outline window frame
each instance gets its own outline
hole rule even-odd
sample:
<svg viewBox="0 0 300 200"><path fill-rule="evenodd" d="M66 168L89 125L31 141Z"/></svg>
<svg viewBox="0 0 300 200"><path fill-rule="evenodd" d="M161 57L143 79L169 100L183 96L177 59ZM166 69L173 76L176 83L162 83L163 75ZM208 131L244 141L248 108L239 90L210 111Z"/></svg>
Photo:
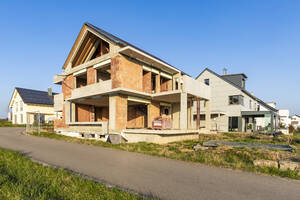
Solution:
<svg viewBox="0 0 300 200"><path fill-rule="evenodd" d="M210 84L210 79L204 79L204 83L209 86Z"/></svg>
<svg viewBox="0 0 300 200"><path fill-rule="evenodd" d="M244 96L242 95L230 95L228 98L228 105L240 105L244 106ZM236 99L233 99L234 98Z"/></svg>

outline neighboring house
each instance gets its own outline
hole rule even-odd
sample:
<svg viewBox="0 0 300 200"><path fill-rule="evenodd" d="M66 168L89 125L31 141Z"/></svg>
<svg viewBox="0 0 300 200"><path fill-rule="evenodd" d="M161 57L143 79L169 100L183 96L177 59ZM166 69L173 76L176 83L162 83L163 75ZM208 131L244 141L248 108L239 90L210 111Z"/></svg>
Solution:
<svg viewBox="0 0 300 200"><path fill-rule="evenodd" d="M291 123L294 127L296 130L299 126L300 128L300 116L299 115L295 115L291 117Z"/></svg>
<svg viewBox="0 0 300 200"><path fill-rule="evenodd" d="M204 83L210 87L211 91L211 99L210 103L211 121L210 129L213 130L223 132L236 132L255 131L270 132L276 130L278 123L278 110L259 99L246 90L246 82L247 76L244 74L227 74L226 68L223 72L223 76L218 74L209 69L206 69L196 78L201 84ZM206 105L202 104L199 110L204 110ZM201 116L201 120L205 120L205 116ZM194 115L196 109L194 107Z"/></svg>
<svg viewBox="0 0 300 200"><path fill-rule="evenodd" d="M98 137L98 135L111 133L122 134L127 141L148 141L159 142L172 136L174 140L186 138L190 136L196 138L200 127L193 124L193 117L192 108L194 100L204 101L209 105L210 95L210 90L208 86L195 80L183 72L160 59L132 45L125 41L90 24L85 22L63 66L64 72L54 77L54 84L62 84L62 93L55 96L55 111L62 111L62 119L55 121L56 132L76 136L85 136ZM154 120L161 116L169 122L170 131L151 130ZM208 108L206 114L210 115ZM159 125L158 121L153 125Z"/></svg>
<svg viewBox="0 0 300 200"><path fill-rule="evenodd" d="M41 121L44 122L53 121L55 118L55 113L53 107L54 104L53 99L53 95L51 89L47 92L29 89L21 88L15 88L9 105L9 116L11 116L11 120L13 124L32 124L40 116Z"/></svg>
<svg viewBox="0 0 300 200"><path fill-rule="evenodd" d="M282 127L288 128L291 123L290 113L289 110L285 109L280 109L278 113L279 113L280 122Z"/></svg>
<svg viewBox="0 0 300 200"><path fill-rule="evenodd" d="M11 109L9 109L10 111L8 113L8 117L7 119L10 123L12 120L12 116Z"/></svg>

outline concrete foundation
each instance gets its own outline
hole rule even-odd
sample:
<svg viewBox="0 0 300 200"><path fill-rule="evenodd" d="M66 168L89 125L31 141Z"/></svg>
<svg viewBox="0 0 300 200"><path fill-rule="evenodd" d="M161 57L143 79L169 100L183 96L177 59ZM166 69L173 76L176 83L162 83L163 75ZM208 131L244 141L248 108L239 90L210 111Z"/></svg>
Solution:
<svg viewBox="0 0 300 200"><path fill-rule="evenodd" d="M194 140L199 138L199 132L194 130L188 131L189 130L183 131L178 130L166 131L157 131L147 130L141 131L144 133L139 132L135 130L128 130L123 132L126 140L130 143L141 142L147 142L151 143L164 144L172 142L187 140Z"/></svg>

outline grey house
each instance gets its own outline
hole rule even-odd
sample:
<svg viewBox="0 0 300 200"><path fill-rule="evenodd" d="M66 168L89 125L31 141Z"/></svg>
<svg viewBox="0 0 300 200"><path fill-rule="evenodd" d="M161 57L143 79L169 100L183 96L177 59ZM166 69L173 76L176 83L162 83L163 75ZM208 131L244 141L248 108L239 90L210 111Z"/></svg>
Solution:
<svg viewBox="0 0 300 200"><path fill-rule="evenodd" d="M248 131L271 132L277 129L278 119L278 110L272 105L264 102L246 90L246 81L248 77L244 74L227 74L227 70L224 70L222 75L218 74L207 68L195 79L210 86L211 92L211 100L210 104L211 110L211 115L210 130L224 132L244 132ZM205 116L203 112L205 109L205 104L200 104L201 123L205 121ZM195 118L196 107L194 104L194 120Z"/></svg>

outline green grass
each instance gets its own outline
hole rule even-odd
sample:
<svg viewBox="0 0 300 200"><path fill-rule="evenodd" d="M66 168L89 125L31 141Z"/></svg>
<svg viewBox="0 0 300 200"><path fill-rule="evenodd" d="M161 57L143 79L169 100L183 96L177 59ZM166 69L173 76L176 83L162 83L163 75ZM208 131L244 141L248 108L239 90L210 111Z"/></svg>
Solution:
<svg viewBox="0 0 300 200"><path fill-rule="evenodd" d="M113 188L109 188L99 183L89 180L84 179L65 170L48 167L35 163L16 152L5 150L0 148L0 199L17 200L83 200L126 199L131 200L142 199L144 198Z"/></svg>
<svg viewBox="0 0 300 200"><path fill-rule="evenodd" d="M25 127L25 125L19 125L13 124L10 122L4 119L0 119L0 127Z"/></svg>
<svg viewBox="0 0 300 200"><path fill-rule="evenodd" d="M151 155L192 162L204 163L204 164L226 168L237 169L250 172L262 173L295 179L300 179L299 172L297 171L284 171L274 168L254 166L253 161L257 159L274 160L283 160L300 161L300 134L290 138L286 136L281 136L274 138L270 136L262 135L247 134L229 133L213 135L206 135L202 134L199 136L199 140L192 140L176 142L163 145L142 142L136 143L124 143L116 145L100 141L83 139L48 133L42 133L39 135L36 133L32 133L33 135L83 144L113 148L132 152L136 152ZM235 141L252 142L259 142L266 143L285 144L290 143L296 148L295 152L288 152L269 150L245 148L233 148L224 146L196 152L193 150L193 146L199 143L202 143L211 140Z"/></svg>

